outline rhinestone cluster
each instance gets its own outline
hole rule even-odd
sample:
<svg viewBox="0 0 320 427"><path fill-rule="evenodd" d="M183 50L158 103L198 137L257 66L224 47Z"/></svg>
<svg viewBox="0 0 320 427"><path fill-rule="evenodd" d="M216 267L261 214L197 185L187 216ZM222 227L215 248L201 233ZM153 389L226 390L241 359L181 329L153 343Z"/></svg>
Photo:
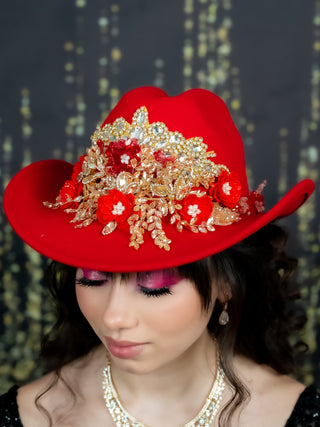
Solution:
<svg viewBox="0 0 320 427"><path fill-rule="evenodd" d="M111 124L106 124L103 128L97 127L96 131L92 137L92 142L95 143L99 140L108 141L116 141L125 137L137 139L141 145L149 146L156 150L160 149L169 155L174 155L182 162L191 157L198 160L202 159L205 163L201 166L209 166L210 171L212 168L212 163L206 160L209 157L216 157L214 152L207 153L207 145L203 143L202 137L196 137L186 140L182 134L176 131L172 132L168 130L167 126L161 122L154 122L149 124L147 108L143 106L135 112L131 124L121 117L117 119Z"/></svg>
<svg viewBox="0 0 320 427"><path fill-rule="evenodd" d="M216 225L229 225L241 219L244 209L249 210L252 201L246 197L245 203L240 204L241 185L234 172L230 172L225 165L214 163L215 152L207 150L207 146L200 137L185 139L183 135L176 131L169 131L166 125L161 122L149 123L147 107L143 106L134 113L131 124L121 117L102 127L98 126L92 138L92 145L74 168L71 180L66 182L55 203L44 202L49 208L60 208L75 214L71 222L76 223L75 227L85 227L97 220L104 224L102 235L108 235L118 227L130 226L130 245L136 249L144 242L144 232L149 232L154 242L159 247L169 251L171 241L166 235L162 225L165 220L179 231L188 229L195 233L204 233L214 231Z"/></svg>
<svg viewBox="0 0 320 427"><path fill-rule="evenodd" d="M107 365L103 372L103 378L102 385L106 407L115 423L115 427L147 427L146 425L139 421L129 414L127 412L122 405L118 395L113 384L111 372L111 365L109 359ZM225 387L224 376L223 370L218 365L216 377L211 390L203 406L195 418L194 418L182 427L210 427L216 414L218 413L223 391Z"/></svg>

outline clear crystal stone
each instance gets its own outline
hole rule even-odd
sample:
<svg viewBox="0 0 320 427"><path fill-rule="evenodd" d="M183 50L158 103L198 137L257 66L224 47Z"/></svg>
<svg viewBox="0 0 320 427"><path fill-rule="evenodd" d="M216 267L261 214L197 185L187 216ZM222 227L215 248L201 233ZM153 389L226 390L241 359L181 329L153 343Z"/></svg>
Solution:
<svg viewBox="0 0 320 427"><path fill-rule="evenodd" d="M229 321L229 316L227 311L225 309L220 315L219 320L219 324L222 325L226 325Z"/></svg>
<svg viewBox="0 0 320 427"><path fill-rule="evenodd" d="M161 149L162 148L167 144L167 141L165 140L161 140L159 141L155 144L155 148Z"/></svg>
<svg viewBox="0 0 320 427"><path fill-rule="evenodd" d="M144 134L143 129L141 129L137 127L135 127L132 131L130 136L132 137L130 138L135 138L139 140L143 138Z"/></svg>
<svg viewBox="0 0 320 427"><path fill-rule="evenodd" d="M158 135L163 133L163 129L162 127L158 125L154 125L152 128L152 130L153 134Z"/></svg>
<svg viewBox="0 0 320 427"><path fill-rule="evenodd" d="M151 138L148 137L144 138L141 142L141 144L148 145L150 144L150 139Z"/></svg>
<svg viewBox="0 0 320 427"><path fill-rule="evenodd" d="M202 147L199 145L195 146L193 146L192 151L196 153L200 153L202 151Z"/></svg>
<svg viewBox="0 0 320 427"><path fill-rule="evenodd" d="M124 123L119 122L118 124L117 122L116 128L117 132L121 132L124 128L124 126L125 128Z"/></svg>
<svg viewBox="0 0 320 427"><path fill-rule="evenodd" d="M136 120L137 124L141 125L145 123L146 119L146 113L141 111L141 112L138 113Z"/></svg>
<svg viewBox="0 0 320 427"><path fill-rule="evenodd" d="M180 135L178 134L173 134L170 138L170 142L171 142L175 144L179 143L181 138L180 139Z"/></svg>

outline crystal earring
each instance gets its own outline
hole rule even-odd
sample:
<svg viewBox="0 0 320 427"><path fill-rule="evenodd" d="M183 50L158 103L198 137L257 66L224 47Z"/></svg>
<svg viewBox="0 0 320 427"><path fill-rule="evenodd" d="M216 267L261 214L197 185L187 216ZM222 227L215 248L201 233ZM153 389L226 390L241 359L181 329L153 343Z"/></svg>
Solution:
<svg viewBox="0 0 320 427"><path fill-rule="evenodd" d="M220 325L225 326L229 321L229 315L227 311L228 306L228 302L227 301L224 303L223 310L220 315L218 321Z"/></svg>

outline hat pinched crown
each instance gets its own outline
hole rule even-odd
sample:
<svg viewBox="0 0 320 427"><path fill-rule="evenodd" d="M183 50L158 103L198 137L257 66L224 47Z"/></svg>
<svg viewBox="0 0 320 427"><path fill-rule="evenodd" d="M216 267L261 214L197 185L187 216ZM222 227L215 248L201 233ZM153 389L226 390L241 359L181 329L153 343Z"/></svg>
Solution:
<svg viewBox="0 0 320 427"><path fill-rule="evenodd" d="M215 153L209 150L201 137L186 138L179 132L169 130L164 122L149 123L148 109L142 106L134 112L131 124L121 117L110 123L97 128L92 138L92 145L74 166L71 179L66 181L54 203L44 202L49 208L60 208L75 215L70 222L75 223L75 227L87 227L95 221L103 223L102 234L107 236L117 228L129 227L130 233L129 245L137 249L144 242L143 238L145 231L150 232L154 243L161 248L169 251L171 241L166 235L162 225L164 220L181 232L187 229L194 233L214 232L216 226L227 226L242 219L243 215L253 215L264 211L264 201L261 192L265 183L248 195L242 195L242 187L236 172L228 170L227 165L214 163Z"/></svg>

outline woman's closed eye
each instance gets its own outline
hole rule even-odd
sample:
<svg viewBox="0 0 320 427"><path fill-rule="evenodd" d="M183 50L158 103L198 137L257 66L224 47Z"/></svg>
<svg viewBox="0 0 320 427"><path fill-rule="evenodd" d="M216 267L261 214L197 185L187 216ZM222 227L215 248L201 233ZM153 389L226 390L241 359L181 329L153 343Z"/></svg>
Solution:
<svg viewBox="0 0 320 427"><path fill-rule="evenodd" d="M148 297L158 297L172 294L172 287L181 281L181 277L174 270L161 270L157 271L137 273L126 277L120 277L121 281L127 282L126 285L133 285L138 292ZM84 268L82 270L83 276L76 278L76 284L86 287L101 287L102 285L111 284L117 279L112 273L108 273Z"/></svg>
<svg viewBox="0 0 320 427"><path fill-rule="evenodd" d="M159 297L163 295L169 294L173 294L172 293L170 289L169 286L159 288L151 289L144 286L138 284L137 286L140 292L144 295L148 297ZM76 279L76 284L86 287L99 287L107 283L108 283L108 279L102 279L96 280L88 279L87 277L83 276L83 277Z"/></svg>
<svg viewBox="0 0 320 427"><path fill-rule="evenodd" d="M98 287L109 282L110 278L110 275L106 273L100 271L88 269L86 268L82 268L82 277L76 277L76 284L78 284L82 286L91 287Z"/></svg>
<svg viewBox="0 0 320 427"><path fill-rule="evenodd" d="M141 292L148 297L159 297L165 295L172 294L172 287L181 281L181 277L175 272L170 270L162 271L160 271L141 273L138 274L138 287Z"/></svg>
<svg viewBox="0 0 320 427"><path fill-rule="evenodd" d="M87 277L83 276L81 278L77 278L76 280L76 284L87 287L97 287L102 286L102 285L107 283L108 282L108 278L96 280L88 279Z"/></svg>
<svg viewBox="0 0 320 427"><path fill-rule="evenodd" d="M169 287L169 286L158 288L151 288L145 287L141 285L138 285L138 287L141 293L148 297L161 297L159 296L165 295L172 294L172 292Z"/></svg>

